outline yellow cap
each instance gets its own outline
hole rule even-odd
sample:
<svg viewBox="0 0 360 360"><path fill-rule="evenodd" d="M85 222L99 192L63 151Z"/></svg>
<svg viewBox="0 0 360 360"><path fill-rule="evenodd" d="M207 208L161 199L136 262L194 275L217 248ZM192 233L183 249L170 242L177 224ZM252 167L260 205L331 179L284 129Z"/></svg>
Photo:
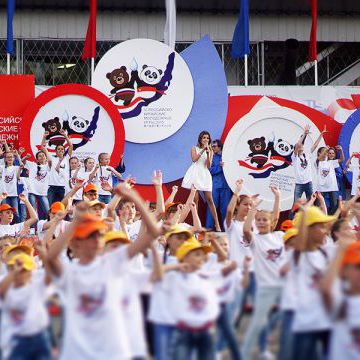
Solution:
<svg viewBox="0 0 360 360"><path fill-rule="evenodd" d="M36 265L33 258L27 254L23 253L21 253L11 257L11 258L7 263L8 265L12 265L19 264L20 267L20 264L22 268L28 271L33 271L31 270L35 269Z"/></svg>
<svg viewBox="0 0 360 360"><path fill-rule="evenodd" d="M193 233L186 228L186 227L179 225L175 225L171 227L170 231L165 234L165 239L167 240L170 236L174 234L185 233L189 236L189 238L193 236Z"/></svg>
<svg viewBox="0 0 360 360"><path fill-rule="evenodd" d="M176 252L176 256L179 261L182 261L188 253L194 250L201 249L206 253L208 253L212 251L211 245L207 244L204 245L194 238L190 238L192 239L186 241L178 248Z"/></svg>
<svg viewBox="0 0 360 360"><path fill-rule="evenodd" d="M315 206L312 206L307 209L306 213L305 226L310 226L317 223L326 223L331 222L336 220L336 217L327 215L322 212L321 209ZM301 223L302 215L303 217L303 212L298 212L295 216L294 220L293 221L295 227L299 227Z"/></svg>
<svg viewBox="0 0 360 360"><path fill-rule="evenodd" d="M131 242L126 233L122 231L109 231L104 235L103 239L105 243L112 241L119 241L123 243L129 243Z"/></svg>
<svg viewBox="0 0 360 360"><path fill-rule="evenodd" d="M15 244L17 245L10 245L6 247L3 251L2 255L4 259L9 255L12 251L19 250L26 254L30 256L32 256L34 252L34 249L26 245L21 245Z"/></svg>
<svg viewBox="0 0 360 360"><path fill-rule="evenodd" d="M92 200L94 201L89 201L88 203L89 207L93 207L97 205L101 205L101 206L103 210L106 206L106 204L97 200Z"/></svg>
<svg viewBox="0 0 360 360"><path fill-rule="evenodd" d="M298 235L298 229L296 228L292 228L288 229L285 233L284 232L283 239L285 243L292 238L293 238L293 237Z"/></svg>

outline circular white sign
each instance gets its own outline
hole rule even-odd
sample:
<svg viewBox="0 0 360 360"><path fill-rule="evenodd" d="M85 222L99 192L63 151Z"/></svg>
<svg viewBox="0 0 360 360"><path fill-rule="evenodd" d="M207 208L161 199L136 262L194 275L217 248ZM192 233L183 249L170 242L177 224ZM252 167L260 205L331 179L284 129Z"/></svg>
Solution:
<svg viewBox="0 0 360 360"><path fill-rule="evenodd" d="M295 181L294 170L291 164L291 156L295 145L307 124L311 125L311 134L306 138L305 146L310 148L320 133L317 127L304 115L294 110L278 106L253 109L236 123L230 131L225 141L222 155L224 163L224 174L229 185L234 192L236 179L244 179L243 192L249 194L258 194L262 200L260 207L266 210L271 210L274 202L274 196L269 188L270 185L277 185L281 192L281 211L288 210L293 206L293 201ZM316 161L316 150L311 160L312 164Z"/></svg>
<svg viewBox="0 0 360 360"><path fill-rule="evenodd" d="M56 98L50 101L41 107L34 119L30 132L30 145L34 154L40 149L42 136L45 130L49 132L48 141L48 151L53 154L57 144L66 144L63 136L59 134L59 130L63 129L67 131L71 139L74 146L74 150L73 155L83 159L90 157L96 158L99 153L103 152L112 153L114 149L115 141L115 136L113 122L106 110L100 104L86 96L76 95L64 95ZM103 140L106 135L106 141Z"/></svg>
<svg viewBox="0 0 360 360"><path fill-rule="evenodd" d="M178 131L186 121L191 111L194 98L194 86L192 77L189 69L182 57L165 44L151 39L134 39L120 43L108 51L100 60L95 70L93 78L92 85L109 97L118 109L124 121L126 140L135 143L152 143L166 139Z"/></svg>

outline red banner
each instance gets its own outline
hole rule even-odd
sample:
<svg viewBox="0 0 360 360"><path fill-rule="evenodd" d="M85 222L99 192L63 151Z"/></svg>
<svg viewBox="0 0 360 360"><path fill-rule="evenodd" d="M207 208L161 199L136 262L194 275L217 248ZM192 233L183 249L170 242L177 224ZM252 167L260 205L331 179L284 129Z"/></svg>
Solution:
<svg viewBox="0 0 360 360"><path fill-rule="evenodd" d="M5 140L10 144L12 144L16 147L18 147L19 141L19 132L21 128L22 118L26 108L34 100L35 86L35 80L33 75L0 75L0 92L1 96L0 101L0 142Z"/></svg>

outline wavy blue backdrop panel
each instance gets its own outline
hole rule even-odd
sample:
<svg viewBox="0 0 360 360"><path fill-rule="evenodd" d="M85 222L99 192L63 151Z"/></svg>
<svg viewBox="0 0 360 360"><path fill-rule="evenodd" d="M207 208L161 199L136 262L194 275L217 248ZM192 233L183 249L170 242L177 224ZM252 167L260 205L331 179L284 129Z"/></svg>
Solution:
<svg viewBox="0 0 360 360"><path fill-rule="evenodd" d="M196 144L198 135L203 130L209 131L213 139L220 138L226 121L228 101L227 83L222 63L216 49L208 35L194 43L181 53L191 72L194 83L194 101L192 110L187 120L177 133L162 141L149 144L140 144L125 142L125 156L126 174L135 176L138 184L151 184L151 178L153 170L158 169L162 170L164 174L164 183L174 181L183 177L191 162L190 150L192 146Z"/></svg>

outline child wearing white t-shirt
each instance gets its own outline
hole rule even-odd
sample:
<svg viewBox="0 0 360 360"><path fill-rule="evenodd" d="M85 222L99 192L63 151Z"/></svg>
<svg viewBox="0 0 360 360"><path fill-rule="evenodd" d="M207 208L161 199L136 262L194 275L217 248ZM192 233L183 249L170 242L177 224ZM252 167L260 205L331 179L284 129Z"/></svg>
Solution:
<svg viewBox="0 0 360 360"><path fill-rule="evenodd" d="M107 225L96 217L86 214L87 208L87 203L79 203L76 208L74 220L68 227L66 231L53 241L47 255L49 265L57 283L60 287L66 303L65 312L65 324L63 348L60 359L126 359L130 358L129 346L119 299L119 292L121 292L121 281L118 286L114 286L123 275L124 271L129 265L132 258L139 253L145 251L153 240L161 234L161 230L155 223L139 195L133 190L127 188L126 184L120 184L114 189L115 193L122 197L134 202L139 210L147 227L147 233L128 245L99 256L102 245L101 234L107 229ZM71 239L71 247L78 260L70 263L61 262L60 255ZM106 336L99 336L99 334L106 334Z"/></svg>
<svg viewBox="0 0 360 360"><path fill-rule="evenodd" d="M357 194L360 188L360 154L353 152L348 160L347 159L346 166L347 170L352 172L352 180L351 195L354 196Z"/></svg>
<svg viewBox="0 0 360 360"><path fill-rule="evenodd" d="M243 359L250 359L253 347L256 342L261 330L266 324L269 312L274 305L278 304L280 299L282 283L281 284L280 269L286 260L284 243L282 238L283 233L279 231L274 231L279 218L280 210L280 191L275 187L270 187L275 197L274 208L273 212L259 211L256 208L260 201L255 199L244 224L244 237L250 244L253 253L255 272L257 287L255 299L255 307L250 324L245 335L243 346ZM252 225L254 220L258 233L254 233L252 229Z"/></svg>
<svg viewBox="0 0 360 360"><path fill-rule="evenodd" d="M341 162L344 160L344 156L342 148L339 144L335 147L340 153L340 158L335 160L327 160L328 147L319 147L317 154L316 166L317 172L317 191L320 191L327 202L328 214L332 215L336 212L338 200L337 198L338 186L335 169L339 167Z"/></svg>
<svg viewBox="0 0 360 360"><path fill-rule="evenodd" d="M24 168L27 168L29 172L28 180L28 184L29 200L33 207L33 208L38 210L40 220L41 219L45 219L49 210L49 202L47 197L50 171L50 168L47 161L47 157L46 153L42 150L41 150L35 154L36 162L37 163L27 160ZM38 207L36 206L38 203Z"/></svg>
<svg viewBox="0 0 360 360"><path fill-rule="evenodd" d="M292 156L292 164L294 168L295 176L294 205L300 197L301 198L304 191L308 201L309 201L313 192L312 171L312 154L316 149L320 142L326 132L326 126L309 150L306 144L306 140L310 132L310 126L306 125L303 133L296 144Z"/></svg>
<svg viewBox="0 0 360 360"><path fill-rule="evenodd" d="M0 296L3 300L2 305L2 328L6 328L6 339L4 339L11 347L5 351L9 352L9 359L26 358L34 358L51 359L51 354L50 343L47 330L49 323L49 319L46 306L47 296L46 288L48 284L46 277L46 273L42 276L34 276L34 272L36 267L33 257L24 253L20 253L10 258L7 265L12 268L0 283Z"/></svg>
<svg viewBox="0 0 360 360"><path fill-rule="evenodd" d="M331 260L334 247L325 246L325 242L331 223L337 219L333 216L325 215L318 207L312 206L298 213L294 220L294 225L299 229L299 233L297 241L297 251L294 263L294 277L296 293L295 314L293 325L294 339L292 359L297 360L311 358L325 358L328 350L328 343L331 327L331 319L324 306L321 291L321 283Z"/></svg>

